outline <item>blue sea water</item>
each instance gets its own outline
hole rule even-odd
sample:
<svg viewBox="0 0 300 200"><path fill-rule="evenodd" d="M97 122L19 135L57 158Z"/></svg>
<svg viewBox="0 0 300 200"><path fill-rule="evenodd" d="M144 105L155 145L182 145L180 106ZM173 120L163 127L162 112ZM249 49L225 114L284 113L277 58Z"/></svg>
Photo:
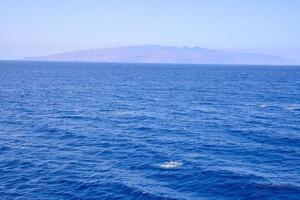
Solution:
<svg viewBox="0 0 300 200"><path fill-rule="evenodd" d="M0 199L73 199L204 199L250 199L293 200L300 199L300 67L284 66L248 66L128 64L74 63L61 63L0 61Z"/></svg>

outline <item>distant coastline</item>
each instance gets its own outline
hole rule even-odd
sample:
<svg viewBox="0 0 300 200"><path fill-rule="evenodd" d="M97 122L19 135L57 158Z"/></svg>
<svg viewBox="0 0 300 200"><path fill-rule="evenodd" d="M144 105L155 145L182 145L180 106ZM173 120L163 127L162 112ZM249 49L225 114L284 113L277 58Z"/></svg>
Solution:
<svg viewBox="0 0 300 200"><path fill-rule="evenodd" d="M140 63L120 62L111 62L91 61L56 61L38 60L18 59L13 59L3 60L3 58L0 62L7 62L34 63L72 63L76 64L77 63L97 64L114 65L112 64L123 65L168 65L181 66L179 65L196 66L194 65L203 66L250 66L258 66L256 67L263 66L261 67L267 66L282 67L284 66L289 67L300 67L300 64L253 64L215 64L195 63Z"/></svg>
<svg viewBox="0 0 300 200"><path fill-rule="evenodd" d="M230 64L241 65L295 65L300 64L293 60L281 56L262 54L238 52L209 49L197 47L177 47L153 45L145 45L141 46L132 46L111 48L93 49L61 53L50 55L24 58L24 60L31 61L53 61L84 62L120 63L129 63L174 64L225 64L232 65Z"/></svg>

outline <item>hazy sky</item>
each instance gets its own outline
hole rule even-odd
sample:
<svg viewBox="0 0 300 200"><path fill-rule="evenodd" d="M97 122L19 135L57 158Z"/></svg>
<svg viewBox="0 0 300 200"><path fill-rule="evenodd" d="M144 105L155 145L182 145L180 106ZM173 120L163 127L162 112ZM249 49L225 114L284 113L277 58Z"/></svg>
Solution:
<svg viewBox="0 0 300 200"><path fill-rule="evenodd" d="M212 48L233 49L252 49L260 51L268 50L273 51L285 51L294 53L300 49L300 0L47 0L0 0L0 59L13 59L36 55L42 55L72 50L131 45L154 44L180 46L196 46Z"/></svg>

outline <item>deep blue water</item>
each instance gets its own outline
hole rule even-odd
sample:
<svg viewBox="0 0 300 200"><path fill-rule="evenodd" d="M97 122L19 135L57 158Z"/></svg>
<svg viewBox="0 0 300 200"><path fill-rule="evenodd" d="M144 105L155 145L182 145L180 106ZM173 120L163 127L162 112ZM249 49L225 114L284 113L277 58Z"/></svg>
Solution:
<svg viewBox="0 0 300 200"><path fill-rule="evenodd" d="M115 64L79 63L16 62L0 61L0 199L160 199L290 199L300 199L300 67L282 66L229 66L189 65Z"/></svg>

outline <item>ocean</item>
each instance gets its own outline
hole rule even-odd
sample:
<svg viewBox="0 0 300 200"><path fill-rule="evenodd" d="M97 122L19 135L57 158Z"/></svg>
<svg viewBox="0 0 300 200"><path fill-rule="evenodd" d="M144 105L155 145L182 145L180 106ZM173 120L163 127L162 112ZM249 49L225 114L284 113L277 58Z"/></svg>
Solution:
<svg viewBox="0 0 300 200"><path fill-rule="evenodd" d="M53 200L76 199L162 199L213 200L248 199L293 200L300 199L300 67L292 66L185 65L153 64L114 64L92 63L0 61L0 199Z"/></svg>

